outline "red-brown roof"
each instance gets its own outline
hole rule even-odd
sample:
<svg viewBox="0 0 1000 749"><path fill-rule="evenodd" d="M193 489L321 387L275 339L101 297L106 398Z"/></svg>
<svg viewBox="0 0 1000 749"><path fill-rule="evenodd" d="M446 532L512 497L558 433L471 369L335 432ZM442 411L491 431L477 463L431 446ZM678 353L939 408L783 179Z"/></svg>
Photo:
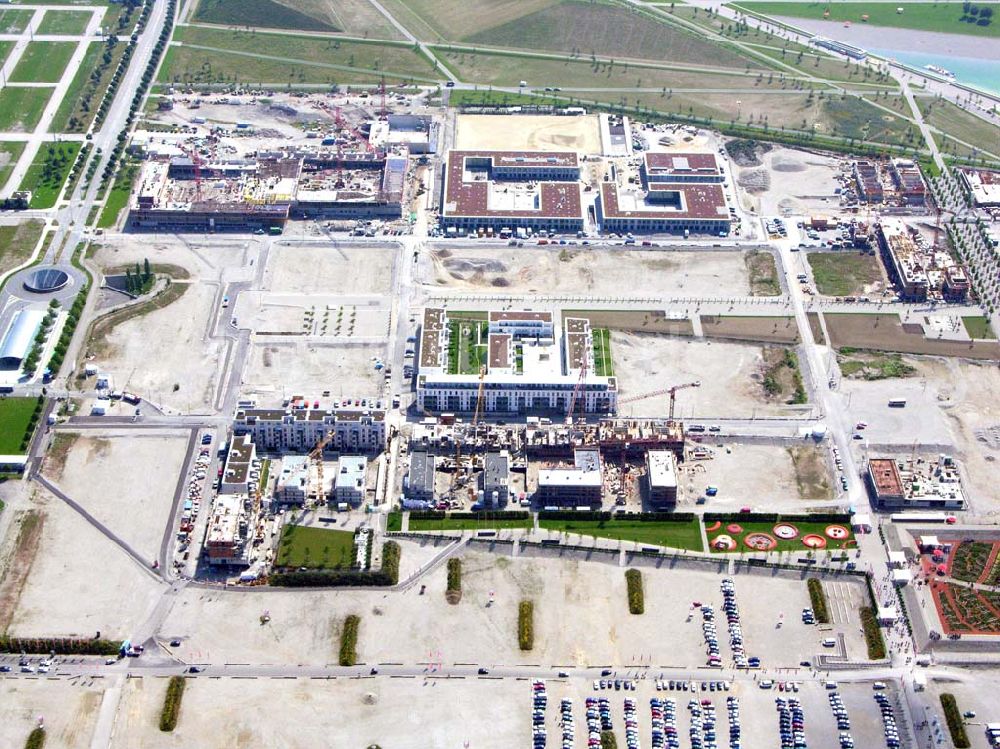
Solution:
<svg viewBox="0 0 1000 749"><path fill-rule="evenodd" d="M683 193L685 210L656 210L652 208L641 210L624 210L619 207L618 185L606 181L602 186L602 210L605 218L688 219L712 219L716 220L728 218L728 209L722 186L716 183L654 183L649 186L651 191L674 191Z"/></svg>
<svg viewBox="0 0 1000 749"><path fill-rule="evenodd" d="M874 458L869 461L869 468L877 491L880 495L903 496L903 484L895 460L883 458Z"/></svg>
<svg viewBox="0 0 1000 749"><path fill-rule="evenodd" d="M720 173L715 155L711 153L662 153L646 152L645 157L645 162L647 173L664 176L701 175L706 176L719 175Z"/></svg>

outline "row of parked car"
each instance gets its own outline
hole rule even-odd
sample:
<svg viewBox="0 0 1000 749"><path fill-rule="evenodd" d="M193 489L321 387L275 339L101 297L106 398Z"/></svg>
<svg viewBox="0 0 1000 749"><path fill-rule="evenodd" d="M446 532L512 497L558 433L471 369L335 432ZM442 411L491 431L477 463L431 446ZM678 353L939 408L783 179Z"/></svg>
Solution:
<svg viewBox="0 0 1000 749"><path fill-rule="evenodd" d="M690 717L690 724L689 735L691 743L691 749L718 749L716 727L716 709L710 700L704 699L700 701L693 699L688 702Z"/></svg>
<svg viewBox="0 0 1000 749"><path fill-rule="evenodd" d="M684 680L677 680L655 679L655 686L657 691L688 691L695 692L699 689L697 682ZM701 686L701 692L729 691L731 685L729 682L721 681L702 681Z"/></svg>
<svg viewBox="0 0 1000 749"><path fill-rule="evenodd" d="M547 695L544 681L538 680L532 682L533 711L532 728L533 747L536 749L545 749L547 741L547 733L545 727L545 712L547 705Z"/></svg>
<svg viewBox="0 0 1000 749"><path fill-rule="evenodd" d="M614 688L617 692L623 689L627 691L635 691L638 684L636 680L628 679L594 679L593 686L594 691L604 690Z"/></svg>
<svg viewBox="0 0 1000 749"><path fill-rule="evenodd" d="M574 743L574 720L572 710L572 698L565 698L561 700L560 713L560 723L562 730L562 749L573 749Z"/></svg>
<svg viewBox="0 0 1000 749"><path fill-rule="evenodd" d="M649 700L652 720L652 749L680 749L680 744L676 721L676 702L672 699L663 699L654 697Z"/></svg>
<svg viewBox="0 0 1000 749"><path fill-rule="evenodd" d="M776 697L775 702L779 717L780 749L807 749L804 726L804 712L798 698L791 698L787 700L781 697Z"/></svg>
<svg viewBox="0 0 1000 749"><path fill-rule="evenodd" d="M735 586L732 578L726 578L721 583L723 598L723 609L726 614L730 639L730 644L733 654L735 663L737 667L745 668L750 666L745 649L739 611L736 599Z"/></svg>
<svg viewBox="0 0 1000 749"><path fill-rule="evenodd" d="M588 736L587 744L589 749L595 749L601 747L601 732L606 724L611 729L610 702L605 698L587 697L586 702L586 716Z"/></svg>
<svg viewBox="0 0 1000 749"><path fill-rule="evenodd" d="M627 749L639 749L639 730L638 725L636 701L631 698L625 698L624 703L625 736Z"/></svg>
<svg viewBox="0 0 1000 749"><path fill-rule="evenodd" d="M729 696L727 699L727 712L730 729L730 740L729 745L730 749L742 749L741 740L741 726L739 702L735 696Z"/></svg>
<svg viewBox="0 0 1000 749"><path fill-rule="evenodd" d="M851 724L842 697L837 691L828 693L829 702L835 718L837 722L839 742L841 749L853 749L854 743L850 730Z"/></svg>
<svg viewBox="0 0 1000 749"><path fill-rule="evenodd" d="M897 725L894 713L888 697L882 693L876 693L874 696L879 706L883 724L885 738L888 749L898 749L901 744Z"/></svg>

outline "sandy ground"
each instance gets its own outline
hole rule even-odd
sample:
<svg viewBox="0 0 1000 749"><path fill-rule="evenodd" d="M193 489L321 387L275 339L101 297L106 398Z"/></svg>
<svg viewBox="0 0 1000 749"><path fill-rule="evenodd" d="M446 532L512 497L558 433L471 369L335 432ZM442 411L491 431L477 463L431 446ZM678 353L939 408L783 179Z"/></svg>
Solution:
<svg viewBox="0 0 1000 749"><path fill-rule="evenodd" d="M679 391L676 396L676 415L683 417L709 418L717 416L736 417L781 411L783 406L767 404L757 378L763 360L760 346L614 332L611 337L613 365L622 398L638 395L671 385L700 381L702 386ZM669 409L669 396L662 395L619 406L619 413L626 416L649 416L666 414Z"/></svg>
<svg viewBox="0 0 1000 749"><path fill-rule="evenodd" d="M518 122L514 125L511 117L503 115L459 115L456 119L455 149L486 149L509 150L535 149L540 150L572 150L590 154L601 152L599 117L595 115L573 117L557 116L534 116L517 118Z"/></svg>
<svg viewBox="0 0 1000 749"><path fill-rule="evenodd" d="M150 576L139 569L134 561L61 501L39 488L35 504L46 513L40 546L9 630L21 636L70 636L91 637L99 629L107 639L124 639L148 615L160 592L160 587Z"/></svg>
<svg viewBox="0 0 1000 749"><path fill-rule="evenodd" d="M188 435L184 432L162 433L111 433L100 437L80 436L68 453L64 470L50 476L54 482L95 517L139 552L151 559L157 557L177 482L186 459ZM126 478L141 470L141 482L131 482Z"/></svg>
<svg viewBox="0 0 1000 749"><path fill-rule="evenodd" d="M51 749L85 749L91 746L91 738L95 727L103 693L100 683L89 680L73 683L69 681L48 679L5 679L0 686L0 745L7 747L22 747L28 735L37 725L39 718L44 718L47 737L45 746Z"/></svg>
<svg viewBox="0 0 1000 749"><path fill-rule="evenodd" d="M200 678L188 681L178 726L172 734L161 733L156 725L166 687L166 679L145 678L130 680L125 689L111 748L119 749L197 746L209 735L216 747L281 747L285 749L312 749L319 746L364 747L377 743L385 747L440 748L466 745L474 747L524 746L530 734L530 683L519 681L388 679L359 679L275 681L269 680L211 680Z"/></svg>
<svg viewBox="0 0 1000 749"><path fill-rule="evenodd" d="M698 253L665 251L629 251L576 246L556 249L492 248L455 248L422 255L417 272L418 279L431 289L443 286L459 289L517 293L528 292L603 295L643 294L678 296L749 295L749 284L744 259L739 252Z"/></svg>
<svg viewBox="0 0 1000 749"><path fill-rule="evenodd" d="M786 448L782 446L727 444L721 447L709 437L703 443L714 453L712 460L686 461L679 485L681 501L693 511L695 501L709 485L717 486L720 494L709 499L708 511L737 511L741 507L749 504L757 511L803 511L803 502L799 497L793 462Z"/></svg>
<svg viewBox="0 0 1000 749"><path fill-rule="evenodd" d="M541 663L580 665L610 662L628 664L642 655L663 666L700 666L704 650L700 622L687 620L686 602L694 597L721 605L720 575L684 570L646 570L646 615L628 617L624 578L619 567L601 563L511 557L471 552L463 555L463 600L457 607L445 603L446 571L443 565L423 579L428 591L422 597L416 588L397 594L355 591L332 594L316 592L266 592L238 595L189 590L181 592L161 634L186 637L178 656L189 661L325 663L335 660L338 641L334 630L348 613L362 616L358 661L365 663L436 660L490 664ZM775 635L776 611L795 612L808 604L808 592L801 581L742 576L737 580L748 647L769 665L795 665L803 655L818 652L821 632L803 625L795 618ZM516 646L516 603L524 597L536 601L534 652L522 654ZM262 628L258 619L267 609L272 621ZM768 600L768 606L752 610L751 601ZM495 605L486 608L490 590L495 593ZM413 545L403 541L404 560ZM669 639L658 636L664 630L673 633ZM861 640L855 633L848 643Z"/></svg>
<svg viewBox="0 0 1000 749"><path fill-rule="evenodd" d="M249 328L261 335L273 334L277 335L321 337L343 339L385 337L389 326L388 296L365 299L346 299L341 296L309 296L248 292L240 295L233 313L242 328Z"/></svg>
<svg viewBox="0 0 1000 749"><path fill-rule="evenodd" d="M384 357L385 345L350 344L336 345L327 344L317 345L299 340L255 339L241 392L257 394L300 395L318 398L323 390L330 390L331 397L346 398L361 398L379 394L384 378L383 374L375 369L373 357Z"/></svg>
<svg viewBox="0 0 1000 749"><path fill-rule="evenodd" d="M753 167L732 166L736 174L737 183L744 186L740 196L744 204L764 215L818 214L825 215L838 211L840 200L833 192L840 185L836 179L838 173L840 160L785 147L776 146L761 157L762 165ZM752 182L757 183L762 181L770 187L765 190L747 190L746 186Z"/></svg>
<svg viewBox="0 0 1000 749"><path fill-rule="evenodd" d="M270 250L263 288L276 293L314 294L337 295L385 294L391 289L393 264L396 256L396 250L370 247L343 247L327 246L291 247L276 245Z"/></svg>

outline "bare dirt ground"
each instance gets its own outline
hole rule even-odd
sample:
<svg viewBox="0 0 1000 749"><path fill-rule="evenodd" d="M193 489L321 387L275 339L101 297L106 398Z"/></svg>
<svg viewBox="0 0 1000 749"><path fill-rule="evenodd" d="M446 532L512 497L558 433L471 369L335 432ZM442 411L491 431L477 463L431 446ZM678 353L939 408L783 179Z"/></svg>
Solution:
<svg viewBox="0 0 1000 749"><path fill-rule="evenodd" d="M270 250L263 288L276 293L344 295L383 294L390 290L392 285L392 272L396 254L396 250L375 247L293 246L276 245Z"/></svg>
<svg viewBox="0 0 1000 749"><path fill-rule="evenodd" d="M649 335L613 332L611 339L613 365L622 399L674 384L700 381L702 386L678 391L676 398L676 414L682 417L751 416L755 410L759 413L782 412L781 404L768 404L758 383L763 361L761 346ZM621 405L618 411L625 416L642 416L665 415L669 407L669 396L663 395Z"/></svg>
<svg viewBox="0 0 1000 749"><path fill-rule="evenodd" d="M0 688L0 745L7 747L22 747L29 733L37 726L40 717L44 719L47 737L46 746L55 749L85 749L90 746L104 689L98 681L74 682L51 679L4 679Z"/></svg>
<svg viewBox="0 0 1000 749"><path fill-rule="evenodd" d="M554 116L534 116L517 118L516 127L510 117L505 115L461 115L456 118L455 148L471 150L480 149L513 150L572 150L590 154L602 152L599 119L596 115L572 117Z"/></svg>
<svg viewBox="0 0 1000 749"><path fill-rule="evenodd" d="M710 337L764 341L779 343L797 343L799 339L798 329L794 317L739 316L702 315L701 319L704 335Z"/></svg>
<svg viewBox="0 0 1000 749"><path fill-rule="evenodd" d="M463 599L456 607L445 602L446 570L442 565L420 581L428 586L422 597L417 588L401 593L346 591L337 593L269 591L240 595L190 590L182 592L162 629L162 635L186 637L178 656L191 661L326 663L337 657L336 628L348 613L362 616L358 650L361 663L442 661L490 664L549 663L576 665L613 662L629 664L642 653L656 665L701 665L704 652L700 621L686 621L687 607L677 603L697 598L721 602L720 575L684 570L649 570L646 574L646 615L627 617L625 581L620 567L596 562L510 557L474 552L463 555ZM770 665L795 665L803 653L816 652L822 635L812 627L790 627L772 637L777 610L795 611L808 604L808 593L802 581L742 576L736 583L745 617L744 631L752 650ZM535 649L528 654L518 650L516 634L517 604L523 597L535 601ZM270 612L272 622L262 627L259 620L264 609ZM753 613L754 600L770 601ZM403 541L404 560L413 545ZM672 633L671 639L657 636L665 628ZM495 603L487 608L490 590L495 593Z"/></svg>
<svg viewBox="0 0 1000 749"><path fill-rule="evenodd" d="M760 155L761 165L744 167L733 165L737 182L741 186L740 197L745 207L751 208L764 215L819 214L828 214L839 209L839 197L833 193L839 185L836 179L839 169L839 159L790 148L775 146L766 153Z"/></svg>
<svg viewBox="0 0 1000 749"><path fill-rule="evenodd" d="M373 357L383 358L386 345L350 344L316 345L300 340L257 340L252 348L242 391L248 394L274 395L295 394L318 398L323 390L330 390L332 398L361 398L379 394L383 381L383 374L375 369Z"/></svg>
<svg viewBox="0 0 1000 749"><path fill-rule="evenodd" d="M321 746L366 747L376 743L385 747L451 747L465 743L475 747L523 746L530 733L530 688L527 682L511 680L378 679L299 680L294 681L193 679L188 682L177 728L171 734L158 731L157 723L166 687L166 679L145 678L129 680L123 693L122 706L111 747L117 749L195 746L211 735L214 747L282 747L286 749L310 749Z"/></svg>
<svg viewBox="0 0 1000 749"><path fill-rule="evenodd" d="M127 638L155 604L161 587L129 557L64 503L39 487L34 503L45 515L41 542L10 627L10 632L22 636L61 636L92 637L98 629L108 639Z"/></svg>
<svg viewBox="0 0 1000 749"><path fill-rule="evenodd" d="M706 487L710 485L718 487L718 495L709 499L708 511L737 511L748 504L756 511L772 512L802 510L802 504L796 481L794 464L787 449L779 446L732 444L706 438L704 445L714 454L712 460L684 461L678 486L680 501L694 511L696 499L704 494Z"/></svg>
<svg viewBox="0 0 1000 749"><path fill-rule="evenodd" d="M447 287L455 289L519 293L530 292L621 296L625 295L688 296L748 295L750 291L747 271L741 252L708 252L698 253L657 250L640 251L591 247L569 246L555 249L494 248L486 249L459 247L436 251L423 256L418 264L417 279L431 290L435 287Z"/></svg>
<svg viewBox="0 0 1000 749"><path fill-rule="evenodd" d="M109 433L96 437L81 434L67 454L64 468L45 472L54 483L139 552L152 559L158 555L160 544L169 515L173 494L187 454L188 433L184 432L160 433L133 433ZM141 474L141 481L131 480Z"/></svg>

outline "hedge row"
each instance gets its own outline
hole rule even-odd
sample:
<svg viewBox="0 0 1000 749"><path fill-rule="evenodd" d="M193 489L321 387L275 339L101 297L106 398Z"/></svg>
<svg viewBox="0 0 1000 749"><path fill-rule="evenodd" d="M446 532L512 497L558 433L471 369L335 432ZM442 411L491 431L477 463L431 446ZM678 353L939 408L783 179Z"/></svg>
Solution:
<svg viewBox="0 0 1000 749"><path fill-rule="evenodd" d="M514 511L492 512L488 511L476 512L457 512L429 511L410 511L410 520L440 520L446 518L468 520L492 520L496 519L515 520L525 520L530 519L531 515L529 511Z"/></svg>
<svg viewBox="0 0 1000 749"><path fill-rule="evenodd" d="M399 580L399 571L401 548L397 542L391 540L384 542L382 549L382 564L381 573L388 581L385 585L396 585Z"/></svg>
<svg viewBox="0 0 1000 749"><path fill-rule="evenodd" d="M813 577L808 579L807 584L812 607L817 623L826 624L830 623L830 618L826 596L821 581L817 578Z"/></svg>
<svg viewBox="0 0 1000 749"><path fill-rule="evenodd" d="M352 614L345 618L341 635L339 655L339 665L344 666L354 666L357 662L357 641L360 622L360 617Z"/></svg>
<svg viewBox="0 0 1000 749"><path fill-rule="evenodd" d="M277 587L349 587L392 586L396 581L392 579L383 571L359 570L329 571L313 570L282 572L271 575L268 581L270 585Z"/></svg>
<svg viewBox="0 0 1000 749"><path fill-rule="evenodd" d="M118 655L120 648L120 643L102 639L51 638L22 638L5 636L0 636L0 652L13 653L46 654L53 652L58 655Z"/></svg>
<svg viewBox="0 0 1000 749"><path fill-rule="evenodd" d="M608 521L613 519L627 521L668 522L692 522L697 516L693 513L672 513L662 512L640 513L615 513L594 511L590 512L564 511L557 510L553 511L542 511L538 513L539 520L570 520L593 521Z"/></svg>
<svg viewBox="0 0 1000 749"><path fill-rule="evenodd" d="M85 283L76 297L69 311L58 341L47 366L52 372L53 377L57 375L69 346L86 302L89 289L89 283Z"/></svg>
<svg viewBox="0 0 1000 749"><path fill-rule="evenodd" d="M702 517L706 523L719 521L724 523L729 521L752 522L771 522L810 523L808 522L850 524L851 515L843 513L791 514L765 513L723 513L705 512Z"/></svg>
<svg viewBox="0 0 1000 749"><path fill-rule="evenodd" d="M45 743L46 737L46 733L44 727L39 726L31 731L25 744L25 749L42 749Z"/></svg>
<svg viewBox="0 0 1000 749"><path fill-rule="evenodd" d="M625 576L627 584L629 612L634 615L640 615L644 613L644 594L642 576L641 572L636 569L630 569L625 572Z"/></svg>
<svg viewBox="0 0 1000 749"><path fill-rule="evenodd" d="M881 630L878 624L873 608L869 606L860 609L860 616L867 647L869 660L880 660L886 657L885 645Z"/></svg>
<svg viewBox="0 0 1000 749"><path fill-rule="evenodd" d="M530 651L533 647L533 602L527 600L523 600L519 603L518 622L518 638L520 651Z"/></svg>
<svg viewBox="0 0 1000 749"><path fill-rule="evenodd" d="M173 731L177 724L183 694L186 683L186 679L181 676L173 676L169 681L159 722L159 729L163 732L169 732Z"/></svg>
<svg viewBox="0 0 1000 749"><path fill-rule="evenodd" d="M952 741L956 749L968 749L970 743L963 720L954 695L950 693L943 693L940 697L941 704L943 709Z"/></svg>
<svg viewBox="0 0 1000 749"><path fill-rule="evenodd" d="M44 396L38 396L36 400L36 404L30 417L28 426L22 438L20 446L21 452L27 452L29 446L33 437L44 406Z"/></svg>
<svg viewBox="0 0 1000 749"><path fill-rule="evenodd" d="M447 593L460 593L462 588L462 564L460 559L456 558L450 558L447 563Z"/></svg>

